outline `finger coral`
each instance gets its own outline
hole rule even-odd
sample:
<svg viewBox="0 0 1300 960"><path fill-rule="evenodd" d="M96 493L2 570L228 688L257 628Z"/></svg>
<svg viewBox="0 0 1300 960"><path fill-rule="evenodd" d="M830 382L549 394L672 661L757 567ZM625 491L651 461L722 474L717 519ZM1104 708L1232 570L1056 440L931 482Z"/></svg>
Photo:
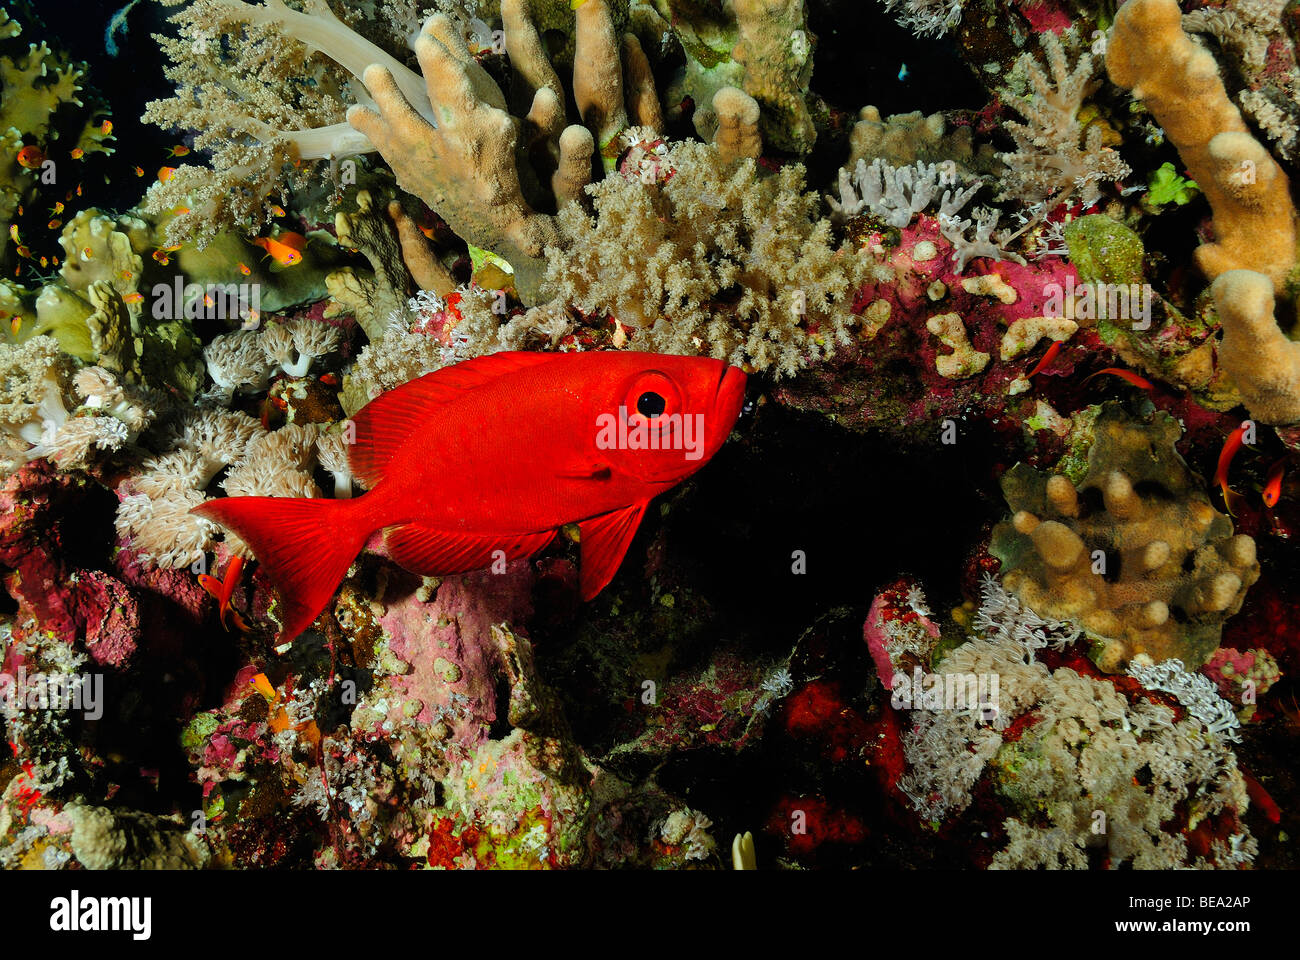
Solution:
<svg viewBox="0 0 1300 960"><path fill-rule="evenodd" d="M1254 137L1228 97L1215 60L1209 52L1184 32L1176 0L1131 0L1120 8L1106 56L1111 80L1132 91L1153 114L1179 152L1182 162L1206 195L1213 210L1215 238L1196 249L1198 266L1212 279L1231 269L1253 269L1268 276L1279 294L1296 262L1296 215L1285 172Z"/></svg>
<svg viewBox="0 0 1300 960"><path fill-rule="evenodd" d="M1224 271L1213 283L1212 290L1223 331L1223 338L1218 355L1223 368L1232 376L1235 385L1252 416L1265 424L1289 424L1300 422L1300 344L1286 336L1275 322L1273 284L1267 275L1247 269Z"/></svg>
<svg viewBox="0 0 1300 960"><path fill-rule="evenodd" d="M1254 541L1245 534L1234 535L1231 521L1213 508L1208 495L1174 448L1181 429L1168 415L1156 414L1147 422L1132 419L1117 404L1107 403L1082 430L1087 436L1086 468L1079 477L1044 473L1020 464L1003 476L1002 488L1014 515L996 529L990 550L1002 561L1006 588L1040 615L1078 621L1093 641L1092 659L1106 672L1117 672L1139 654L1154 660L1178 659L1199 667L1218 645L1223 622L1240 609L1247 589L1260 576Z"/></svg>

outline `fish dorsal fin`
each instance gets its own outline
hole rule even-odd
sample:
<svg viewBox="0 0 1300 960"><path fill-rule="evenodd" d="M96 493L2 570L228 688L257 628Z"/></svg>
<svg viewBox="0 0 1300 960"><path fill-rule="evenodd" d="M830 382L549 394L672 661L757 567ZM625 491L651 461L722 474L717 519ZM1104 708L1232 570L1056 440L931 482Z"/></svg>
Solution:
<svg viewBox="0 0 1300 960"><path fill-rule="evenodd" d="M499 558L507 561L529 556L544 548L555 536L554 530L526 534L498 536L483 536L438 530L418 523L410 523L384 530L385 547L392 559L404 569L425 576L444 576L491 567Z"/></svg>
<svg viewBox="0 0 1300 960"><path fill-rule="evenodd" d="M475 358L432 372L382 394L364 407L351 418L356 430L355 441L349 448L349 461L353 474L367 487L373 487L383 476L394 454L427 419L433 409L508 374L554 360L561 355L519 351L507 351Z"/></svg>
<svg viewBox="0 0 1300 960"><path fill-rule="evenodd" d="M622 509L603 514L580 523L581 551L580 587L582 600L588 601L595 597L612 579L623 559L639 526L649 501L645 500Z"/></svg>

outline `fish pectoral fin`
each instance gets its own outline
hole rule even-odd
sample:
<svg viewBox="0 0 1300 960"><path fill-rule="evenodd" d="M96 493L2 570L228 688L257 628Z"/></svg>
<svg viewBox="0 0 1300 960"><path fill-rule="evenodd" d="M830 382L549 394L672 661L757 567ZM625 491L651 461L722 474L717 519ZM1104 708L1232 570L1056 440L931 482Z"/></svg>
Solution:
<svg viewBox="0 0 1300 960"><path fill-rule="evenodd" d="M610 582L622 561L638 528L650 500L646 500L621 509L580 522L581 548L580 590L583 601L590 601Z"/></svg>
<svg viewBox="0 0 1300 960"><path fill-rule="evenodd" d="M611 468L608 463L600 461L592 461L585 463L574 463L569 468L557 472L556 476L561 479L590 479L601 480L608 479L611 473Z"/></svg>
<svg viewBox="0 0 1300 960"><path fill-rule="evenodd" d="M439 530L419 523L409 523L384 530L385 547L393 560L408 571L425 576L444 576L492 567L494 563L529 556L545 547L556 536L553 530L518 535L486 536Z"/></svg>

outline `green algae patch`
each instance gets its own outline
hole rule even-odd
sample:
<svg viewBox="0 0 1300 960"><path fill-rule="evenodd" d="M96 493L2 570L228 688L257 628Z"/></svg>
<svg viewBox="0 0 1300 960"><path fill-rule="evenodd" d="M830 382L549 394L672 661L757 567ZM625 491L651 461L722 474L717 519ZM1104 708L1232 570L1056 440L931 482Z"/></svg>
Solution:
<svg viewBox="0 0 1300 960"><path fill-rule="evenodd" d="M1068 224L1063 231L1071 261L1077 269L1081 282L1125 284L1141 283L1143 279L1144 246L1136 233L1124 225L1105 215L1094 214L1082 217Z"/></svg>

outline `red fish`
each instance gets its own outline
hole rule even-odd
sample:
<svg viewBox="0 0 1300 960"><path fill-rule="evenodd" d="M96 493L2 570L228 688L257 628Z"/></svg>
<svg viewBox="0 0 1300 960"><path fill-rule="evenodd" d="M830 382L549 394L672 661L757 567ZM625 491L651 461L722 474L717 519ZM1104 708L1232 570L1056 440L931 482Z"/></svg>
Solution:
<svg viewBox="0 0 1300 960"><path fill-rule="evenodd" d="M1258 780L1244 771L1240 771L1246 787L1248 796L1253 804L1259 809L1272 824L1279 824L1281 817L1280 808Z"/></svg>
<svg viewBox="0 0 1300 960"><path fill-rule="evenodd" d="M1031 379L1053 362L1062 349L1062 341L1053 341L1048 347L1042 357L1032 370L1027 374L1026 379Z"/></svg>
<svg viewBox="0 0 1300 960"><path fill-rule="evenodd" d="M208 574L199 574L199 584L219 603L219 618L223 626L227 630L232 619L238 629L246 632L248 628L238 613L229 603L238 582L244 561L240 556L232 556L226 570L224 579L220 580Z"/></svg>
<svg viewBox="0 0 1300 960"><path fill-rule="evenodd" d="M1231 516L1235 516L1232 504L1244 499L1229 487L1227 479L1229 468L1234 458L1243 445L1243 439L1247 431L1253 429L1253 424L1247 421L1233 431L1226 440L1221 451L1213 481L1221 490L1225 506Z"/></svg>
<svg viewBox="0 0 1300 960"><path fill-rule="evenodd" d="M1086 378L1083 382L1085 384L1094 377L1107 374L1121 378L1132 385L1144 390L1152 390L1152 383L1130 371L1121 368L1109 367L1097 371Z"/></svg>
<svg viewBox="0 0 1300 960"><path fill-rule="evenodd" d="M1285 474L1285 466L1289 457L1283 457L1273 464L1268 473L1262 493L1263 502L1270 509L1276 506L1280 499L1282 482Z"/></svg>
<svg viewBox="0 0 1300 960"><path fill-rule="evenodd" d="M578 523L581 547L580 594L589 601L611 581L652 498L699 470L723 444L743 405L746 374L715 359L620 352L556 353L502 352L443 368L381 395L352 417L357 441L349 447L352 472L370 489L353 499L236 497L208 501L192 511L235 531L251 548L279 594L283 625L279 642L291 641L316 619L372 533L382 529L388 556L406 569L429 577L461 573L532 555L548 545L562 526Z"/></svg>
<svg viewBox="0 0 1300 960"><path fill-rule="evenodd" d="M37 169L41 167L44 162L45 158L43 151L40 147L33 145L28 145L20 149L17 154L16 158L19 165L26 169Z"/></svg>

